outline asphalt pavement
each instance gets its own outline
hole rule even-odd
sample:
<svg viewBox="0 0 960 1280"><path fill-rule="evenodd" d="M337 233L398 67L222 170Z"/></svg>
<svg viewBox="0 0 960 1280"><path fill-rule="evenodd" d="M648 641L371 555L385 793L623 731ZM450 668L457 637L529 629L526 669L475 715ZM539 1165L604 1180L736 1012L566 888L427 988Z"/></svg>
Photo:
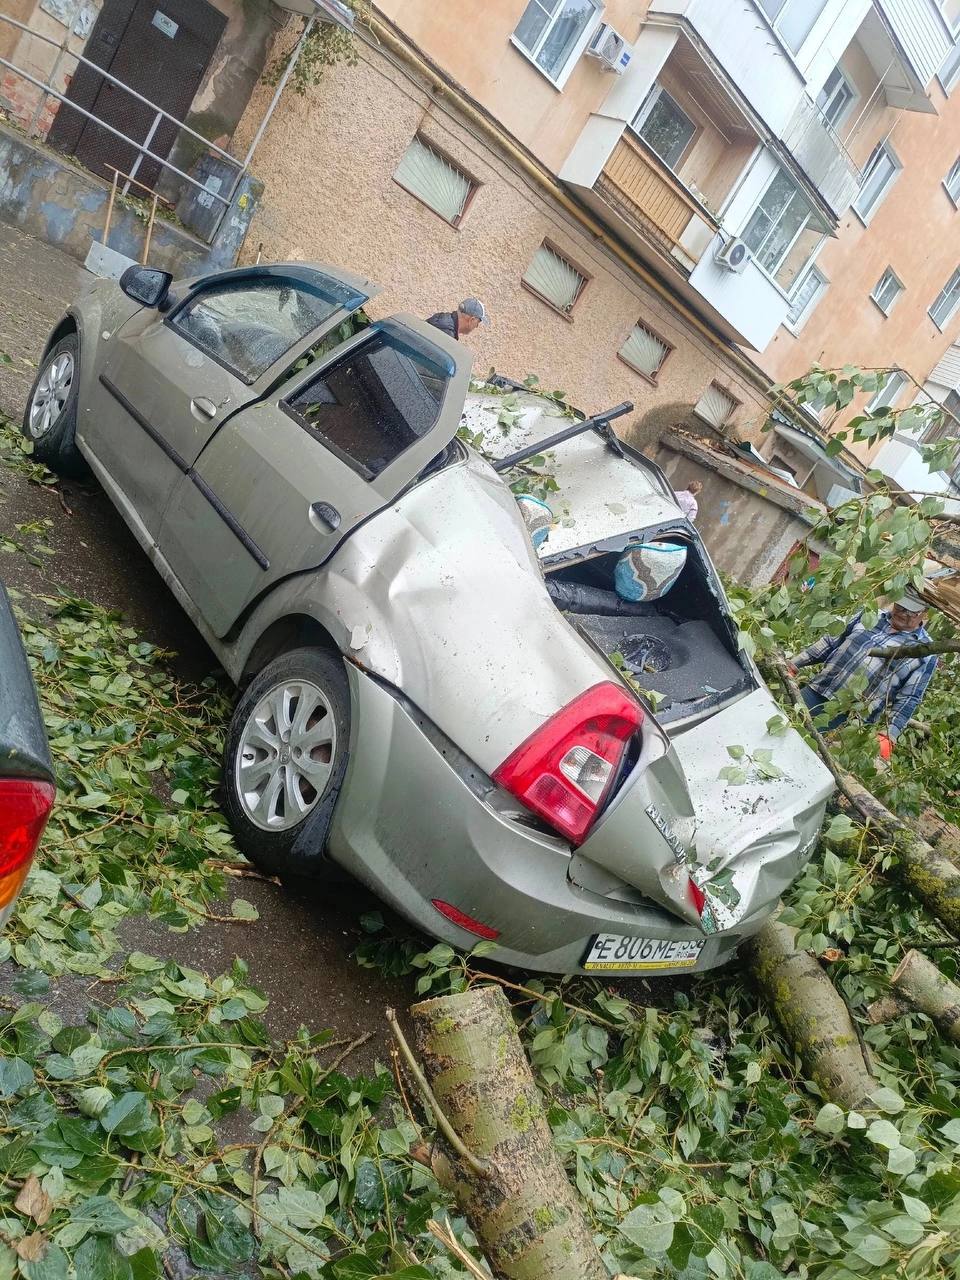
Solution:
<svg viewBox="0 0 960 1280"><path fill-rule="evenodd" d="M261 917L254 926L210 924L182 935L140 917L127 920L121 936L128 949L164 956L213 975L226 971L238 955L249 963L251 979L270 999L267 1021L279 1039L293 1034L302 1022L314 1030L327 1027L352 1038L370 1031L373 1037L349 1063L354 1070L385 1059L387 1043L383 1015L385 1005L407 1006L414 998L412 979L391 981L358 966L352 955L362 935L358 917L378 904L356 887L297 895L262 881L244 880L231 885L257 906ZM0 579L20 592L51 594L60 589L119 611L146 639L175 653L171 663L177 676L192 683L217 669L216 659L180 609L110 503L93 483L65 481L55 490L36 485L10 470L0 470L0 535L16 536L15 525L49 518L53 524L44 540L56 553L37 567L19 553L0 555ZM69 301L91 278L72 258L0 222L0 351L11 357L11 364L0 363L0 410L16 422L20 419L46 337ZM85 983L65 982L56 998L61 1016L69 1016L74 1002L82 1015ZM7 985L0 969L0 992Z"/></svg>

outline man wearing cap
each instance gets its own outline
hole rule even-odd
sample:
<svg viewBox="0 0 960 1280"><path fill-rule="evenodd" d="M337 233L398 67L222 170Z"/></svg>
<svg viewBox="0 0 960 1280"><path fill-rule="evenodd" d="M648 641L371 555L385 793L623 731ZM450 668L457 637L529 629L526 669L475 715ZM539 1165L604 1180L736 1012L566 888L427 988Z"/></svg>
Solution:
<svg viewBox="0 0 960 1280"><path fill-rule="evenodd" d="M457 340L467 336L488 319L483 305L477 298L471 297L461 302L456 311L435 313L429 317L427 322Z"/></svg>
<svg viewBox="0 0 960 1280"><path fill-rule="evenodd" d="M802 667L821 666L821 671L801 690L804 701L814 716L821 715L826 704L861 672L867 677L867 684L861 695L867 710L866 720L883 724L883 731L877 735L880 758L890 760L896 740L916 711L937 665L937 657L890 659L867 656L869 649L887 649L931 643L931 637L923 626L927 606L918 596L907 592L887 611L881 612L875 626L867 628L861 622L862 613L852 619L838 637L825 636L794 657L788 665L792 675ZM847 720L847 714L839 714L826 727L833 730Z"/></svg>

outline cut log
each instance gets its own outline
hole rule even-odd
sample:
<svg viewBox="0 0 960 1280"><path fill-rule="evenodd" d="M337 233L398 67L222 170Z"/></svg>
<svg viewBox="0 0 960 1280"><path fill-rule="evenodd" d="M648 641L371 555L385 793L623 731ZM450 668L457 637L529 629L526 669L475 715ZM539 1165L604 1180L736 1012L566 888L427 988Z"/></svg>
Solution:
<svg viewBox="0 0 960 1280"><path fill-rule="evenodd" d="M878 1085L847 1006L816 959L806 951L797 948L795 929L775 919L766 924L751 942L751 967L759 985L786 1036L803 1061L806 1072L828 1099L846 1108L857 1108Z"/></svg>
<svg viewBox="0 0 960 1280"><path fill-rule="evenodd" d="M541 1097L517 1033L509 1002L498 986L477 986L463 993L424 1001L411 1007L419 1057L434 1097L472 1161L439 1136L433 1154L433 1171L464 1212L496 1280L609 1280L609 1273L593 1241L592 1235L552 1140ZM482 1162L485 1172L477 1173L477 1161Z"/></svg>
<svg viewBox="0 0 960 1280"><path fill-rule="evenodd" d="M917 950L909 950L890 979L894 995L877 1001L867 1009L871 1022L887 1021L911 1007L929 1016L944 1036L956 1043L960 1043L960 987L944 975L938 967Z"/></svg>
<svg viewBox="0 0 960 1280"><path fill-rule="evenodd" d="M919 835L939 853L960 866L960 828L948 822L935 809L927 808L921 812L915 824Z"/></svg>

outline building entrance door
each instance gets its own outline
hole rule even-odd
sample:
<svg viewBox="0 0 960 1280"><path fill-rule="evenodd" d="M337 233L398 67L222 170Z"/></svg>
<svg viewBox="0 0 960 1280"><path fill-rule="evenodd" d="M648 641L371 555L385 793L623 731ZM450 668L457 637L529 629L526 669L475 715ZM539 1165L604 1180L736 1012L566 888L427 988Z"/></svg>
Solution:
<svg viewBox="0 0 960 1280"><path fill-rule="evenodd" d="M85 56L131 88L180 120L187 114L226 24L226 16L206 0L106 0L88 41ZM164 119L156 126L156 111L101 75L94 68L80 65L70 84L67 98L139 143L148 141L149 150L166 159L177 138L177 127ZM110 166L129 174L136 163L137 148L63 103L48 135L48 142L62 152L75 156L87 169L109 180L113 177ZM145 157L137 169L138 180L154 188L163 166Z"/></svg>

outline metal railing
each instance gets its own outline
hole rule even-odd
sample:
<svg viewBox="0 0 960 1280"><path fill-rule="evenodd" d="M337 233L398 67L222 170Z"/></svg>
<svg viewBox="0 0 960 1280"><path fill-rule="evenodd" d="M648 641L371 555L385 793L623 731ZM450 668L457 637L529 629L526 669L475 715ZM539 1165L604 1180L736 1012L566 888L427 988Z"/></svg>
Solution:
<svg viewBox="0 0 960 1280"><path fill-rule="evenodd" d="M268 108L242 161L232 155L89 58L69 48L71 22L62 40L58 41L1 12L0 21L18 30L28 37L54 48L58 51L44 81L7 58L0 56L0 65L40 90L41 94L27 131L27 136L32 139L38 135L40 118L49 99L59 101L60 109L69 108L136 150L137 154L126 178L123 194L128 195L131 185L143 186L135 180L145 160L151 160L221 205L221 217L226 213L249 169L253 156L316 20L316 13L309 17L300 38L291 54ZM64 57L75 59L76 65L90 68L97 76L114 85L154 112L154 119L143 140L132 137L56 89L54 82L61 69ZM150 148L164 120L201 143L204 149L214 153L237 170L228 192L223 195L211 185L200 181Z"/></svg>
<svg viewBox="0 0 960 1280"><path fill-rule="evenodd" d="M810 96L803 94L781 139L816 188L838 216L848 208L861 184L861 172L834 128Z"/></svg>

